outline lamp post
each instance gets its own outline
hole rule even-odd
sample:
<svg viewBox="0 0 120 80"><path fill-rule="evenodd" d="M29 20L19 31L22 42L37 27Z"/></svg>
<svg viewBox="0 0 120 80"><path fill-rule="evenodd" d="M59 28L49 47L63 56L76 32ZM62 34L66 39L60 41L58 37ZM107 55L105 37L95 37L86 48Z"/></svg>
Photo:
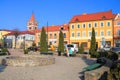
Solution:
<svg viewBox="0 0 120 80"><path fill-rule="evenodd" d="M24 44L24 51L25 49L25 36L23 36Z"/></svg>

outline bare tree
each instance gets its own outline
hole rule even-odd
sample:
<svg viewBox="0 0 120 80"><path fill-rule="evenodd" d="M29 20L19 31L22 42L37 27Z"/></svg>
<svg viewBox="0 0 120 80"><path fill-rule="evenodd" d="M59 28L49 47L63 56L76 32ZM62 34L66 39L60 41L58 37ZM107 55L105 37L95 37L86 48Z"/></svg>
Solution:
<svg viewBox="0 0 120 80"><path fill-rule="evenodd" d="M20 34L18 29L14 29L14 33L15 39L15 47L16 49L17 38L19 35Z"/></svg>

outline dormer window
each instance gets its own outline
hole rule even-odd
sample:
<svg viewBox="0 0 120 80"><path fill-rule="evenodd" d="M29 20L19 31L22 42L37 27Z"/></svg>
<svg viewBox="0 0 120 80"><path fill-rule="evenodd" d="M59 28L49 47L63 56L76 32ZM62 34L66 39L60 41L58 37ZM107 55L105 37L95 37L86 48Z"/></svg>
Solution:
<svg viewBox="0 0 120 80"><path fill-rule="evenodd" d="M102 19L106 19L106 16L102 16Z"/></svg>
<svg viewBox="0 0 120 80"><path fill-rule="evenodd" d="M75 21L78 22L79 22L79 19L77 17Z"/></svg>

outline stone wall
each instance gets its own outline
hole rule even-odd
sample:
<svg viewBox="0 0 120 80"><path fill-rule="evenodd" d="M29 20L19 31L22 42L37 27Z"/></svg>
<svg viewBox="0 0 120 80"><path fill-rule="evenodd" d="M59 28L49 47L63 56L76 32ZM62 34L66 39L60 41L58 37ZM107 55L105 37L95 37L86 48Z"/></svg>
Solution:
<svg viewBox="0 0 120 80"><path fill-rule="evenodd" d="M52 56L36 55L24 55L20 56L12 56L6 57L6 59L1 60L5 62L1 62L4 64L2 65L13 66L17 66L15 67L19 66L18 67L22 66L20 67L31 66L41 66L53 64L55 63L55 58Z"/></svg>
<svg viewBox="0 0 120 80"><path fill-rule="evenodd" d="M99 68L91 71L86 71L84 77L85 75L84 79L85 77L85 80L97 80L105 73L103 72L108 72L109 71L109 67L103 66Z"/></svg>

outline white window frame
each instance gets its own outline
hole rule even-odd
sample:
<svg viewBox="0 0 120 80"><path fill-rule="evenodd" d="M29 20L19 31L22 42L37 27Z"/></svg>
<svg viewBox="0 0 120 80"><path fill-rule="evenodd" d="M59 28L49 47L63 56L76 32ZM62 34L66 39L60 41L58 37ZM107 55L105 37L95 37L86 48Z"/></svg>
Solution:
<svg viewBox="0 0 120 80"><path fill-rule="evenodd" d="M86 24L84 23L82 23L82 28L83 28L85 27L83 26L84 24L86 29Z"/></svg>
<svg viewBox="0 0 120 80"><path fill-rule="evenodd" d="M101 36L104 36L104 30L101 30L100 33L100 37ZM103 33L103 35L101 33L102 31Z"/></svg>
<svg viewBox="0 0 120 80"><path fill-rule="evenodd" d="M79 32L77 32L77 37L81 37L79 36L81 35L78 36L78 33L82 34Z"/></svg>
<svg viewBox="0 0 120 80"><path fill-rule="evenodd" d="M91 37L92 35L92 31L88 31L88 37ZM90 34L91 32L91 36Z"/></svg>
<svg viewBox="0 0 120 80"><path fill-rule="evenodd" d="M75 32L72 32L71 37L76 37L75 36ZM74 33L74 36L73 35Z"/></svg>
<svg viewBox="0 0 120 80"><path fill-rule="evenodd" d="M77 24L77 27L78 29L80 28L80 24ZM78 25L79 25L79 28L78 28Z"/></svg>
<svg viewBox="0 0 120 80"><path fill-rule="evenodd" d="M99 31L95 30L95 36L98 36L98 32Z"/></svg>
<svg viewBox="0 0 120 80"><path fill-rule="evenodd" d="M101 28L102 27L105 27L104 26L104 22L101 22L100 23ZM103 23L103 26L101 24L102 23Z"/></svg>
<svg viewBox="0 0 120 80"><path fill-rule="evenodd" d="M75 27L75 25L73 23L71 26L71 29L74 29Z"/></svg>
<svg viewBox="0 0 120 80"><path fill-rule="evenodd" d="M111 30L107 30L107 36L111 36ZM108 32L110 32L110 35L108 35Z"/></svg>
<svg viewBox="0 0 120 80"><path fill-rule="evenodd" d="M109 21L108 20L106 26L110 27L111 26L111 22ZM108 23L110 23L110 26L108 26Z"/></svg>
<svg viewBox="0 0 120 80"><path fill-rule="evenodd" d="M86 31L82 31L82 37L86 37Z"/></svg>
<svg viewBox="0 0 120 80"><path fill-rule="evenodd" d="M94 21L94 26L95 28L98 27L98 23L99 22L95 22ZM95 26L95 23L97 24L97 26Z"/></svg>
<svg viewBox="0 0 120 80"><path fill-rule="evenodd" d="M93 26L92 25L92 23L90 23L88 23L88 28L90 28ZM89 24L91 25L91 27L90 27Z"/></svg>

